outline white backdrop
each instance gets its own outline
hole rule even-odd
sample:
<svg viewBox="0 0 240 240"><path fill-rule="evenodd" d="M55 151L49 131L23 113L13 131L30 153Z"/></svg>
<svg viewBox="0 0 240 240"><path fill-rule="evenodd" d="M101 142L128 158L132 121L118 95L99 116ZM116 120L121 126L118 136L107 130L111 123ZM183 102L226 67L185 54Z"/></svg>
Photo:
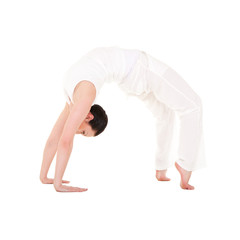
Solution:
<svg viewBox="0 0 240 240"><path fill-rule="evenodd" d="M239 84L240 43L239 26L240 19L238 1L204 0L168 0L164 1L142 0L90 0L84 1L62 0L21 1L1 0L0 7L1 42L0 47L1 161L0 171L1 185L1 226L0 235L1 239L86 239L172 239L217 239L221 237L233 240L240 238L239 229L239 163L240 103ZM203 103L206 152L208 167L193 173L190 183L195 186L195 191L185 191L179 188L180 177L174 167L169 169L170 182L158 182L155 177L154 161L155 147L154 121L150 113L138 99L128 98L113 84L104 85L96 102L104 107L109 117L109 125L103 134L96 138L75 137L74 148L64 178L71 181L70 185L89 188L87 192L79 193L57 193L51 185L42 185L39 178L43 149L48 136L65 103L62 87L62 76L69 66L90 50L101 46L116 46L141 49L169 65L177 71L201 97ZM53 177L55 163L55 159L49 173L49 177Z"/></svg>

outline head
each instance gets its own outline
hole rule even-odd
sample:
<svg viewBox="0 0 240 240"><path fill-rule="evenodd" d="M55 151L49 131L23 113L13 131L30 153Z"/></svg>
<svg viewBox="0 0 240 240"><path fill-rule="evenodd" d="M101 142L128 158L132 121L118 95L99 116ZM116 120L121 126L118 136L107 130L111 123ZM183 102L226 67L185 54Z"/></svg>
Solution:
<svg viewBox="0 0 240 240"><path fill-rule="evenodd" d="M91 107L90 111L85 119L80 126L77 132L78 133L82 134L85 136L91 137L92 136L97 136L101 133L103 132L106 127L108 122L108 118L104 110L100 105L95 104Z"/></svg>

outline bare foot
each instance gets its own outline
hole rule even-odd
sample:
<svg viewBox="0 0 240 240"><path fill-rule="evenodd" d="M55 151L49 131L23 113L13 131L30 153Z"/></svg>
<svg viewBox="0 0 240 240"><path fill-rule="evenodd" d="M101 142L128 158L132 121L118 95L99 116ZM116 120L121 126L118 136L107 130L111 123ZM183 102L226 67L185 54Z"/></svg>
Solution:
<svg viewBox="0 0 240 240"><path fill-rule="evenodd" d="M156 170L156 177L158 181L170 181L170 178L167 178L166 175L167 170Z"/></svg>
<svg viewBox="0 0 240 240"><path fill-rule="evenodd" d="M181 181L180 185L182 189L190 190L194 190L194 187L189 184L188 183L191 176L191 173L193 172L189 171L188 171L182 168L182 166L181 168L179 164L175 162L175 165L181 176Z"/></svg>

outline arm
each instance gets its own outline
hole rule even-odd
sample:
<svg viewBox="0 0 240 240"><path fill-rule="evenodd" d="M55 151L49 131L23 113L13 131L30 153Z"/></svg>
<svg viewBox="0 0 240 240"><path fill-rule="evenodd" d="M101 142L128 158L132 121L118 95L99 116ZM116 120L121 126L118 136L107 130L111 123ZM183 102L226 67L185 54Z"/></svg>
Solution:
<svg viewBox="0 0 240 240"><path fill-rule="evenodd" d="M53 183L53 179L48 178L47 175L51 164L57 150L57 146L61 135L63 130L63 128L69 114L69 109L68 104L66 104L58 119L57 120L45 145L40 175L40 179L42 183L47 184ZM68 181L63 181L64 183L68 183Z"/></svg>
<svg viewBox="0 0 240 240"><path fill-rule="evenodd" d="M88 81L84 81L80 83L77 92L77 98L68 117L64 126L62 134L59 141L57 152L56 166L55 170L54 185L56 191L84 191L85 189L71 187L62 185L62 178L64 174L72 149L73 145L73 140L77 130L80 125L86 117L89 112L96 95L96 91L94 85Z"/></svg>
<svg viewBox="0 0 240 240"><path fill-rule="evenodd" d="M50 143L47 140L47 142L44 149L42 165L41 166L40 178L41 182L45 184L48 183L48 179L47 175L51 164L57 149L57 148L56 144L55 146Z"/></svg>

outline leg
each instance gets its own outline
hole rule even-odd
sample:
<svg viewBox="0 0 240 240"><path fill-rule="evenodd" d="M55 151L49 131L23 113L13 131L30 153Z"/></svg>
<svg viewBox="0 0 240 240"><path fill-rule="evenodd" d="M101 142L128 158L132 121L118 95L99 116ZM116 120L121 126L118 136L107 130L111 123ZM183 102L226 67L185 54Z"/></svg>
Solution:
<svg viewBox="0 0 240 240"><path fill-rule="evenodd" d="M152 113L156 120L156 129L157 149L155 159L156 176L157 180L162 181L167 181L171 180L166 176L167 169L170 165L171 155L172 142L175 117L175 113L169 108L165 105L157 100L153 93L149 93L146 97L142 98L145 104Z"/></svg>
<svg viewBox="0 0 240 240"><path fill-rule="evenodd" d="M163 106L164 110L163 114L162 114L161 118L157 118L156 130L157 136L157 149L155 161L156 172L156 176L159 181L169 181L170 179L166 177L166 172L171 163L170 159L171 157L171 152L173 136L174 122L175 117L174 112L165 106Z"/></svg>
<svg viewBox="0 0 240 240"><path fill-rule="evenodd" d="M203 144L202 114L202 103L199 97L187 84L173 69L170 68L162 75L163 83L161 87L161 92L159 96L168 106L176 112L179 118L180 122L179 142L178 153L179 157L177 163L183 168L188 171L192 171L200 168L205 165L205 160Z"/></svg>
<svg viewBox="0 0 240 240"><path fill-rule="evenodd" d="M50 183L49 181L47 182L47 174L53 159L56 153L59 140L61 136L64 125L69 114L69 109L68 104L66 104L64 109L57 120L46 143L43 155L43 159L41 169L40 178L43 183Z"/></svg>
<svg viewBox="0 0 240 240"><path fill-rule="evenodd" d="M192 171L201 167L204 165L203 145L202 136L202 109L201 100L198 96L182 78L171 68L167 68L164 73L160 75L155 72L158 72L153 70L158 65L151 65L151 60L148 73L147 73L153 87L152 89L155 96L159 101L165 104L178 115L180 122L180 129L178 153L179 155L176 166L181 175L181 187L185 189L193 189L188 183Z"/></svg>
<svg viewBox="0 0 240 240"><path fill-rule="evenodd" d="M179 158L176 162L175 165L181 176L181 181L180 185L183 189L187 189L191 190L195 188L187 183L191 176L192 170L199 168L204 164L204 156L200 156L204 153L203 147L203 143L202 118L202 108L199 104L199 108L189 113L185 114L181 116L181 123L179 144L179 148L178 152L179 154Z"/></svg>
<svg viewBox="0 0 240 240"><path fill-rule="evenodd" d="M174 124L175 116L174 112L165 106L163 106L164 110L164 112L161 117L162 118L157 118L156 128L157 140L157 148L155 162L155 166L157 170L164 170L168 168L170 166L171 162L170 163L172 145L173 135Z"/></svg>
<svg viewBox="0 0 240 240"><path fill-rule="evenodd" d="M190 179L192 171L188 171L181 167L180 166L176 161L175 164L175 165L180 174L181 178L181 180L180 185L182 189L192 190L195 188L189 184L188 183Z"/></svg>

